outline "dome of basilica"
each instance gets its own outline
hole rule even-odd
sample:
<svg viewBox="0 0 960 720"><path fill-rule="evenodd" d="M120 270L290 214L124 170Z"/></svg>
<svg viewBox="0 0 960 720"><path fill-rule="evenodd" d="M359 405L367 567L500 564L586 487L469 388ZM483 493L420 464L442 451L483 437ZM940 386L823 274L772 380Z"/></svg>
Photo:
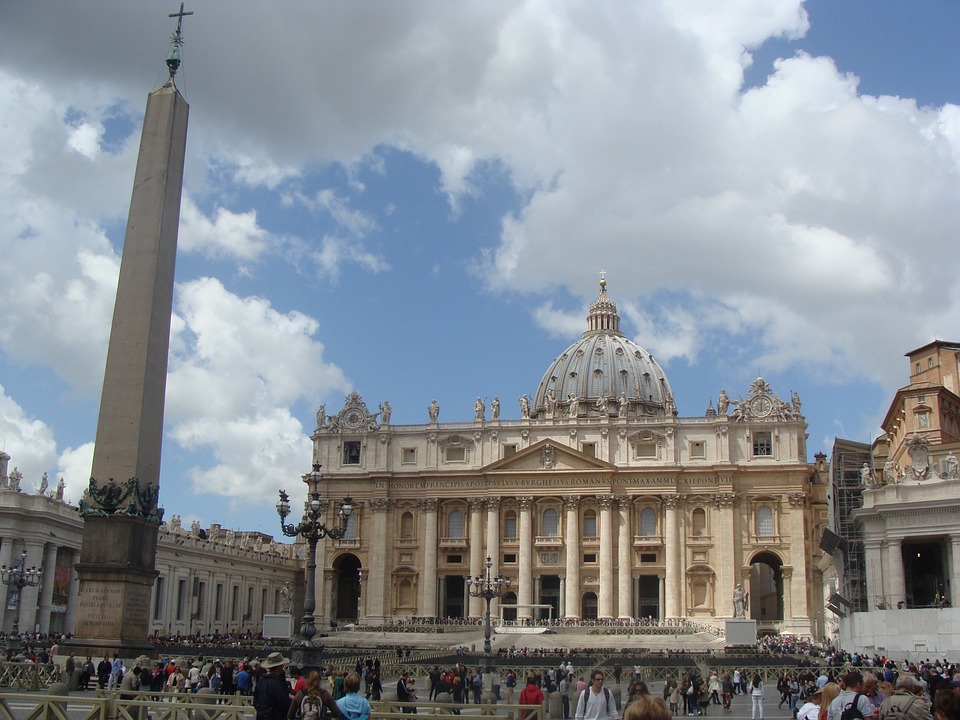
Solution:
<svg viewBox="0 0 960 720"><path fill-rule="evenodd" d="M607 296L605 279L601 279L600 297L591 305L587 321L587 330L552 363L543 376L532 403L531 416L539 418L616 416L635 417L676 414L674 397L665 373L649 352L624 336L620 330L616 304Z"/></svg>

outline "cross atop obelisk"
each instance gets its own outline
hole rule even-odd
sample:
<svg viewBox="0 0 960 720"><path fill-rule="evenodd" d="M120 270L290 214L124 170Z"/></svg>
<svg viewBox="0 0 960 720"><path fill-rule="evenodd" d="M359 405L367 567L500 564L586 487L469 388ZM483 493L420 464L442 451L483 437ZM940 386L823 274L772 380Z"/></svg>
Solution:
<svg viewBox="0 0 960 720"><path fill-rule="evenodd" d="M148 97L125 238L105 371L91 477L79 509L85 523L79 563L76 567L80 584L77 622L72 646L98 653L110 648L132 655L151 651L148 636L152 592L154 588L157 533L164 511L158 507L163 420L176 254L189 107L173 83L173 75L180 64L181 22L186 13L181 3L174 43L168 62L171 80Z"/></svg>

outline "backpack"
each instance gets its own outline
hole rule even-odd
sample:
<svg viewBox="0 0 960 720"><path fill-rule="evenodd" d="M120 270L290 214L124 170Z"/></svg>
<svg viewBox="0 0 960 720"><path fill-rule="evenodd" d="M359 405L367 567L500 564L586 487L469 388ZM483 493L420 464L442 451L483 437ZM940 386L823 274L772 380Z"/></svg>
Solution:
<svg viewBox="0 0 960 720"><path fill-rule="evenodd" d="M304 695L301 704L300 713L302 720L321 720L324 716L324 707L321 698L310 695Z"/></svg>
<svg viewBox="0 0 960 720"><path fill-rule="evenodd" d="M591 691L589 687L582 691L581 692L577 704L576 712L582 715L586 714L586 701L587 693ZM604 709L602 716L606 717L608 711L610 700L610 693L607 687L603 688L605 703Z"/></svg>
<svg viewBox="0 0 960 720"><path fill-rule="evenodd" d="M886 714L887 720L904 720L907 718L909 709L918 698L917 696L912 696L903 708L895 704L890 704L887 709Z"/></svg>
<svg viewBox="0 0 960 720"><path fill-rule="evenodd" d="M858 693L854 697L853 701L844 708L841 714L841 720L864 720L864 716L858 706L859 698L864 696Z"/></svg>

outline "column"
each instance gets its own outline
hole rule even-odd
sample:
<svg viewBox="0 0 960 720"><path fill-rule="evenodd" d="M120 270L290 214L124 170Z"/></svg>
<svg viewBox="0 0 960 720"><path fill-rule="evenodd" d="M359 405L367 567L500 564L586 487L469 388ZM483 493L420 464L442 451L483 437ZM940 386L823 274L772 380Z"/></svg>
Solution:
<svg viewBox="0 0 960 720"><path fill-rule="evenodd" d="M885 593L883 585L883 555L880 539L865 539L863 542L866 577L868 610L873 608L882 603L888 609L895 607L895 603ZM837 589L843 594L843 587Z"/></svg>
<svg viewBox="0 0 960 720"><path fill-rule="evenodd" d="M666 617L665 612L666 595L665 586L665 574L662 573L658 574L659 588L659 597L658 620L662 620Z"/></svg>
<svg viewBox="0 0 960 720"><path fill-rule="evenodd" d="M580 500L578 496L567 495L563 498L566 515L566 533L565 542L566 548L565 585L565 618L580 619L580 552L581 554L579 527L579 506Z"/></svg>
<svg viewBox="0 0 960 720"><path fill-rule="evenodd" d="M790 619L796 622L809 623L807 593L813 583L807 572L806 559L805 525L806 497L803 493L793 493L789 495L790 517L790 523L791 563L793 570L799 578L803 578L807 581L793 584L791 594L787 594L785 585L785 600L789 599L789 606L785 608L785 619ZM822 589L817 589L818 596L822 596ZM807 624L805 632L812 631Z"/></svg>
<svg viewBox="0 0 960 720"><path fill-rule="evenodd" d="M9 593L9 587L4 585L0 594L2 601L0 608L0 629L7 632L12 626L12 615L8 616L7 609ZM0 541L0 565L11 567L13 552L13 540L9 538L3 538Z"/></svg>
<svg viewBox="0 0 960 720"><path fill-rule="evenodd" d="M19 628L21 632L33 632L37 621L40 587L23 587L19 601ZM27 551L26 566L40 565L43 561L43 543L28 540L25 544Z"/></svg>
<svg viewBox="0 0 960 720"><path fill-rule="evenodd" d="M468 506L470 515L469 520L470 553L469 557L470 575L474 577L485 574L486 570L484 561L483 530L483 513L485 509L484 499L475 498L468 501ZM468 618L483 618L485 602L482 598L468 596Z"/></svg>
<svg viewBox="0 0 960 720"><path fill-rule="evenodd" d="M500 506L501 500L498 496L485 499L485 504L487 512L486 527L486 551L491 560L491 575L496 578L500 573L499 565L500 559ZM491 617L499 617L498 599L492 599L490 607Z"/></svg>
<svg viewBox="0 0 960 720"><path fill-rule="evenodd" d="M58 545L54 543L46 543L42 568L42 585L40 594L39 611L37 621L40 626L40 632L49 634L53 594L55 580Z"/></svg>
<svg viewBox="0 0 960 720"><path fill-rule="evenodd" d="M316 567L314 575L316 606L314 613L316 627L331 628L332 614L332 593L334 573L327 569L327 547L329 540L323 539L318 542L316 550ZM231 595L231 585L229 578L224 580L224 626L229 627L229 614L227 609ZM329 506L329 501L321 499L321 513L326 516ZM299 620L294 616L294 631L299 632ZM304 552L309 552L305 545Z"/></svg>
<svg viewBox="0 0 960 720"><path fill-rule="evenodd" d="M438 499L427 499L420 502L420 509L424 513L425 527L423 556L424 558L422 579L421 602L418 614L422 617L437 617L437 565L438 543Z"/></svg>
<svg viewBox="0 0 960 720"><path fill-rule="evenodd" d="M70 572L68 594L66 610L64 621L64 632L68 633L72 633L75 626L76 618L77 606L79 595L79 583L75 566L79 561L79 550L70 550L69 562ZM150 611L151 621L153 618L153 607L151 604ZM0 553L0 562L2 562L2 553Z"/></svg>
<svg viewBox="0 0 960 720"><path fill-rule="evenodd" d="M947 597L953 605L960 599L960 535L954 535L950 537L951 547L951 580L950 584L951 592Z"/></svg>
<svg viewBox="0 0 960 720"><path fill-rule="evenodd" d="M631 513L632 501L628 498L619 498L618 503L619 510L618 519L618 604L617 612L619 618L631 618L635 614L632 602L633 588L631 544L632 546L631 527Z"/></svg>
<svg viewBox="0 0 960 720"><path fill-rule="evenodd" d="M791 609L791 602L793 586L792 579L794 567L785 565L781 567L781 573L783 585L783 599L784 603L783 612L783 619L785 623L791 623L794 618ZM802 583L797 584L802 586Z"/></svg>
<svg viewBox="0 0 960 720"><path fill-rule="evenodd" d="M518 601L519 605L528 605L532 603L533 593L533 574L532 570L533 562L532 512L535 499L531 496L517 497L520 509L519 526L519 558ZM523 607L518 610L518 619L527 618L532 618L532 607Z"/></svg>
<svg viewBox="0 0 960 720"><path fill-rule="evenodd" d="M905 587L903 561L901 547L902 539L898 538L890 538L887 543L887 549L889 576L886 592L890 597L893 608L900 601L905 599Z"/></svg>
<svg viewBox="0 0 960 720"><path fill-rule="evenodd" d="M678 495L663 495L665 510L665 535L664 540L666 553L665 574L666 618L676 618L681 616L681 551L677 513L683 499Z"/></svg>
<svg viewBox="0 0 960 720"><path fill-rule="evenodd" d="M732 616L732 604L728 604L733 596L735 584L734 580L738 570L738 558L734 550L735 546L734 523L734 504L736 497L735 493L718 493L713 496L719 517L719 535L716 546L720 551L718 557L719 608L715 606L718 616L725 617Z"/></svg>
<svg viewBox="0 0 960 720"><path fill-rule="evenodd" d="M613 617L613 559L612 555L613 525L612 503L614 499L612 495L605 495L597 498L600 509L600 548L599 557L600 563L599 584L598 615L599 619L608 619Z"/></svg>
<svg viewBox="0 0 960 720"><path fill-rule="evenodd" d="M375 498L370 504L373 515L373 530L372 547L378 550L369 554L370 568L365 578L366 584L364 595L368 613L364 618L364 622L370 624L380 624L386 621L388 608L392 616L392 603L388 600L392 594L392 579L388 578L386 569L388 549L394 545L387 540L388 532L387 528L388 512L393 502L385 498Z"/></svg>

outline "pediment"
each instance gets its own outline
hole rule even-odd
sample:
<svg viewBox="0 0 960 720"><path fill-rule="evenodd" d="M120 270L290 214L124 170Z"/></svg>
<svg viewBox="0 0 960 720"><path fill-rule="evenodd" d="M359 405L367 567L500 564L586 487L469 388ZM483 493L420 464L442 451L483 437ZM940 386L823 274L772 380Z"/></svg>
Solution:
<svg viewBox="0 0 960 720"><path fill-rule="evenodd" d="M485 471L533 472L540 471L547 472L589 470L598 470L611 471L617 469L614 465L583 453L550 439L541 441L510 456L486 466Z"/></svg>

